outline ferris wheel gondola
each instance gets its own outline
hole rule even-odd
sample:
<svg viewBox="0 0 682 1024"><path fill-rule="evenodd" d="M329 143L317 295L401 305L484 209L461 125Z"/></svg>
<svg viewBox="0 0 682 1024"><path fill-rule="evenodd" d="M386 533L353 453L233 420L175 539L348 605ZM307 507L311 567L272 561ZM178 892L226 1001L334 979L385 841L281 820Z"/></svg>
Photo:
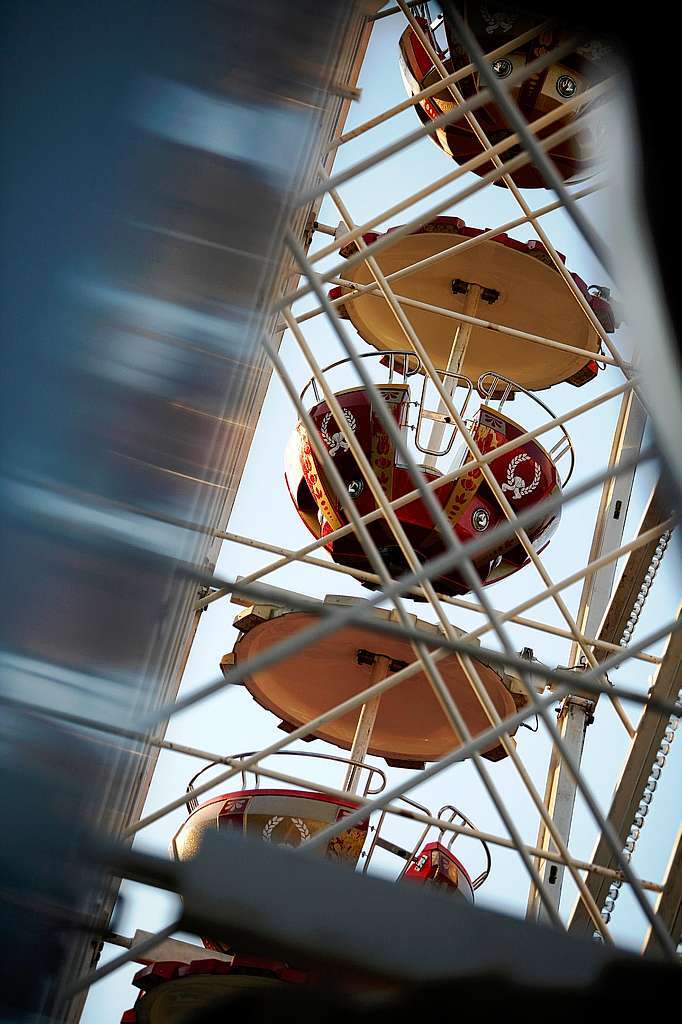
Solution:
<svg viewBox="0 0 682 1024"><path fill-rule="evenodd" d="M579 100L591 87L606 78L610 47L601 39L582 40L566 54L566 45L574 41L575 33L560 24L538 26L541 19L535 11L500 4L494 9L481 1L466 4L466 15L470 29L482 50L494 55L490 65L501 83L546 53L559 49L564 55L549 65L514 82L508 91L529 124L565 105L567 109L563 116L537 133L540 140L574 121L594 103L589 97ZM416 22L424 38L410 24L400 38L400 69L407 92L414 96L438 84L442 78L436 62L450 75L468 66L471 58L441 18L431 19L428 3L417 6ZM549 155L562 178L569 182L586 176L598 150L597 139L588 127L580 126L576 134L550 148ZM483 153L483 148L473 125L464 116L437 129L431 137L442 150L460 165ZM455 97L445 85L419 100L414 108L423 124L428 124L459 106ZM477 107L473 114L492 145L512 135L512 130L496 104L489 101ZM514 181L521 188L547 188L544 177L531 162L511 173ZM454 83L464 101L472 99L482 90L479 73L474 71ZM471 170L483 176L493 169L493 163L483 162ZM517 145L504 154L508 160L520 151Z"/></svg>
<svg viewBox="0 0 682 1024"><path fill-rule="evenodd" d="M473 463L471 451L462 442L447 473L437 466L454 451L459 430L446 411L429 408L426 383L419 373L420 361L405 350L386 354L380 368L387 382L378 384L376 394L388 405L402 434L422 461L418 469L432 489L459 543L479 542L471 559L483 584L493 583L521 569L528 561L528 554L516 535L484 546L481 541L506 517L481 468ZM465 397L456 401L477 448L489 458L490 471L516 511L536 507L539 515L526 531L536 552L545 548L559 525L560 510L542 511L547 499L560 493L572 473L573 453L571 438L563 426L552 432L547 448L538 437L529 438L522 425L507 414L507 401L523 396L546 420L554 416L548 406L518 383L491 371L480 376L475 386L465 375L444 371L442 381ZM299 422L286 450L286 479L290 495L302 521L316 538L330 537L327 548L335 562L363 572L372 571L371 562L354 532L337 538L336 533L349 522L342 501L334 490L304 425ZM414 492L415 483L376 413L375 398L364 389L355 387L335 393L346 421L344 430L351 432L366 456L387 501L395 501ZM355 455L314 380L303 390L319 400L309 409L311 418L361 516L377 510L377 496L366 483ZM395 512L419 560L424 563L443 553L449 541L434 523L422 498L417 495ZM382 517L367 526L389 570L396 576L408 571L409 565L387 522ZM471 583L455 568L433 578L437 590L449 595L467 593ZM325 376L344 367L345 360L324 369ZM427 423L433 423L437 433L426 436ZM491 456L499 447L500 457Z"/></svg>

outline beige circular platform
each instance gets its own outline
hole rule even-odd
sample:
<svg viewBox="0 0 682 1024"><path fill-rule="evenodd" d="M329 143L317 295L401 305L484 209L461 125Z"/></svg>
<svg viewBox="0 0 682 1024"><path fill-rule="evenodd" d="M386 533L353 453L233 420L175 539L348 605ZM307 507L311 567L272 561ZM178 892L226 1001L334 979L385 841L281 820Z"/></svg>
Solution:
<svg viewBox="0 0 682 1024"><path fill-rule="evenodd" d="M489 240L391 283L396 294L460 313L464 311L465 294L453 294L451 282L456 278L499 291L500 296L493 305L481 300L476 317L597 353L599 340L558 271L538 258L500 242ZM481 327L474 327L461 371L475 381L482 372L493 369L530 389L541 390L566 379L583 367L588 358L518 339ZM386 300L378 294L367 294L346 303L345 310L362 339L380 349L404 349L407 342ZM454 232L429 231L404 236L375 257L385 276L466 240ZM404 305L403 309L438 369L446 368L458 320ZM361 263L341 275L361 286L374 281L366 264Z"/></svg>
<svg viewBox="0 0 682 1024"><path fill-rule="evenodd" d="M357 664L357 651L362 649L407 663L413 662L415 657L408 641L349 625L277 664L244 677L244 683L254 698L265 708L292 726L299 726L351 697L370 685L370 666ZM426 678L421 671L382 695L369 753L394 761L434 761L456 748L458 742ZM239 664L311 625L317 618L309 613L277 610L271 618L259 619L243 613L234 624L248 630L238 640L230 659ZM463 672L455 654L438 661L438 667L472 735L485 731L490 724ZM476 666L499 715L503 718L515 713L515 703L501 676L489 666L477 660ZM323 726L313 735L345 749L351 748L360 708ZM419 628L437 633L433 625L418 621ZM484 754L500 745L496 740L480 752Z"/></svg>

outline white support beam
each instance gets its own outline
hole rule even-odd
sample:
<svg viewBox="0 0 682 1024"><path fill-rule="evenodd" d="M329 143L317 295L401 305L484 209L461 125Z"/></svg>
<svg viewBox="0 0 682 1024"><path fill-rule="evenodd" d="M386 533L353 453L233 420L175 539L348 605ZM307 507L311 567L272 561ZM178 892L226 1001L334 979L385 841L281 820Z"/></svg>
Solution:
<svg viewBox="0 0 682 1024"><path fill-rule="evenodd" d="M643 714L612 799L608 819L624 843L637 809L669 715L651 710ZM663 663L658 671L651 693L674 700L678 691L682 674L682 631L678 630L670 636ZM583 905L579 902L573 911L569 926L569 930L586 935L592 935L591 919L585 913ZM591 860L607 867L613 867L616 862L609 844L601 835L598 840ZM602 906L608 892L609 882L590 875L587 884L597 903Z"/></svg>
<svg viewBox="0 0 682 1024"><path fill-rule="evenodd" d="M590 563L619 548L622 542L636 469L634 465L630 470L604 483L589 556ZM585 578L576 620L581 633L595 637L610 605L617 566L613 559ZM551 757L545 792L546 805L564 840L569 841L577 787L575 779L555 750ZM623 395L608 465L618 465L622 459L640 451L646 422L646 411L632 390ZM558 722L562 736L577 762L581 763L587 727L592 720L597 698L587 699L583 696L570 695L563 701ZM557 908L560 903L564 874L564 867L545 864L540 870ZM531 885L528 903L528 915L541 921L545 919L535 891ZM550 848L550 840L544 823L540 822L537 841L537 847ZM571 648L570 665L576 665L581 655L581 647L574 641Z"/></svg>
<svg viewBox="0 0 682 1024"><path fill-rule="evenodd" d="M630 470L606 482L603 489L599 512L589 556L590 562L621 546L629 507L636 468L633 466ZM612 561L586 580L583 589L577 621L582 632L596 637L610 604L617 565ZM623 458L638 452L641 448L647 416L643 406L633 391L624 393L618 424L615 432L610 460L611 465L619 464ZM580 653L578 646L574 643L571 650L571 665L576 664Z"/></svg>

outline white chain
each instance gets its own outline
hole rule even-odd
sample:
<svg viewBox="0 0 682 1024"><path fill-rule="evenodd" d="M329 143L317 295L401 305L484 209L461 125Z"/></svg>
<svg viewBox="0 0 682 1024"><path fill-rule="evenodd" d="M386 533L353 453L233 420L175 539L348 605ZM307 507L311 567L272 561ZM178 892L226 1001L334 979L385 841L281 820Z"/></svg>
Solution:
<svg viewBox="0 0 682 1024"><path fill-rule="evenodd" d="M671 530L666 530L660 539L634 604L629 618L619 643L621 647L627 646L631 639L650 589L652 585L666 549L671 537Z"/></svg>
<svg viewBox="0 0 682 1024"><path fill-rule="evenodd" d="M679 723L679 715L671 714L668 721L632 824L622 852L623 859L630 862L647 816ZM625 647L629 644L646 599L670 539L672 531L667 531L661 536L620 641L620 646ZM611 883L601 911L601 918L607 925L610 921L623 883L620 879L614 879ZM603 938L599 932L595 931L592 938L596 941L603 942ZM682 703L682 688L678 691L676 703Z"/></svg>

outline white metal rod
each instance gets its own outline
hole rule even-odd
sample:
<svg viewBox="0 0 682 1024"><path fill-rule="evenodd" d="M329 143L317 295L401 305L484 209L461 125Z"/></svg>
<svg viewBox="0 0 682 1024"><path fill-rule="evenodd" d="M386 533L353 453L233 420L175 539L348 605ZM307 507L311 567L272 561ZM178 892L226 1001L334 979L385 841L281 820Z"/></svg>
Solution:
<svg viewBox="0 0 682 1024"><path fill-rule="evenodd" d="M298 556L296 552L279 545L223 531L218 531L214 534L221 539L245 546L288 557L293 561L349 576L363 582L380 583L380 578L374 573L356 569L327 560L320 559L307 555ZM505 620L564 639L573 640L572 634L568 630L535 620L513 615L498 609L498 614ZM466 600L439 593L439 600L452 606L483 615L485 611L478 605ZM586 641L592 646L616 652L621 650L619 645L596 638L586 636ZM633 658L655 665L661 664L661 658L645 653L636 653ZM411 588L405 594L420 593L419 588ZM537 595L537 602L544 599L544 592ZM586 572L591 568L588 564L582 572ZM623 552L612 555L617 559ZM557 586L567 585L562 580ZM224 595L232 592L225 590Z"/></svg>
<svg viewBox="0 0 682 1024"><path fill-rule="evenodd" d="M328 406L379 506L383 508L392 531L411 569L418 570L420 563L400 522L388 503L385 495L354 433L349 427L336 397L330 389L305 340L300 329L289 314L285 314L289 326L319 382ZM462 743L471 738L465 721L442 678L428 648L418 643L414 649L422 664L423 670L453 730ZM519 845L520 835L479 755L475 753L473 757L475 767L492 801L514 841ZM396 427L391 415L382 404L376 410L409 468L415 483L420 484L422 478ZM522 860L541 897L551 919L556 926L563 927L560 918L543 893L537 867L525 853L520 851ZM428 577L423 582L424 593L431 604L448 638L456 638ZM577 886L594 921L595 926L608 941L609 936L596 907L590 905L592 898L582 878L571 868ZM487 695L474 664L468 659L461 658L460 663L478 699L484 701ZM463 569L471 578L471 583L484 604L481 587L472 564L464 554ZM278 372L285 378L300 415L306 421L310 420L284 369L278 367ZM544 808L522 766L518 771L542 815ZM331 189L331 195L347 225L351 226L348 212L335 191ZM370 393L376 390L355 356L356 367ZM295 242L296 256L307 274L312 273L307 259ZM305 422L312 441L321 453L321 446L312 422ZM400 599L394 601L401 623L407 624L408 618ZM324 461L332 476L338 476L337 469L325 450ZM383 279L374 261L369 261L370 268L380 285ZM422 497L428 497L447 525L443 512L434 502L430 493L425 491ZM346 492L341 479L335 482L339 497ZM377 553L379 571L385 584L385 570ZM339 331L339 338L350 353L343 334ZM515 749L511 754L516 764ZM553 827L548 819L548 829Z"/></svg>
<svg viewBox="0 0 682 1024"><path fill-rule="evenodd" d="M274 743L242 761L239 768L232 768L209 782L194 788L195 798L244 770L250 769L261 760L299 739L304 738L326 723L355 709L373 697L392 688L419 671L419 663L415 662L304 724ZM499 737L502 731L510 731L537 711L539 707L550 707L568 691L568 680L549 696L538 697L534 706L530 705L510 716L500 726L488 729L436 763L424 769L419 775L404 783L404 788L396 787L390 798L401 795L445 768L470 756L473 751L483 748ZM589 692L604 692L606 686L599 680L612 669L631 658L633 651L649 646L678 627L674 621L629 647L613 654L599 666L599 671L591 669L581 676L581 687ZM186 799L186 793L139 821L124 833L126 838L183 805ZM627 699L649 705L649 698L636 691L628 692L620 685L613 688ZM339 619L353 621L356 617L352 609L344 609L343 613L334 613L335 625ZM433 660L438 661L450 653L448 648L442 647L432 653ZM205 687L204 691L211 694L228 685L231 680L227 677L220 685ZM241 668L241 674L250 671L256 658L252 658L246 666ZM164 719L175 714L172 706L162 711ZM227 673L238 682L240 672ZM669 712L669 703L665 702L664 711ZM363 816L348 822L349 827Z"/></svg>
<svg viewBox="0 0 682 1024"><path fill-rule="evenodd" d="M608 259L606 247L592 224L572 202L570 195L561 176L547 153L539 147L527 121L509 95L506 87L496 76L486 59L470 27L452 2L447 2L444 13L446 17L454 23L456 33L476 65L482 84L492 92L496 104L511 128L521 136L522 145L531 155L547 186L553 189L562 202L575 227L604 267L608 269ZM408 8L404 7L405 15L424 39L423 32ZM454 84L449 89L460 103L463 98ZM433 54L441 74L448 72L438 59L437 55ZM469 124L481 128L472 113ZM481 138L489 145L487 135L481 130ZM403 8L403 0L398 0L398 4Z"/></svg>
<svg viewBox="0 0 682 1024"><path fill-rule="evenodd" d="M603 487L589 555L589 561L595 560L602 551L611 549L622 541L630 502L635 473L634 469L629 473L614 479ZM647 419L646 411L631 390L623 396L609 457L609 465L616 465L624 453L641 447ZM577 618L582 627L596 634L608 607L616 572L616 564L612 564L597 576L591 576L585 582L581 594ZM569 664L575 664L578 659L578 651L572 647ZM615 518L613 506L620 503L620 514Z"/></svg>
<svg viewBox="0 0 682 1024"><path fill-rule="evenodd" d="M411 345L420 358L474 456L479 458L481 453L438 377L422 344L392 294L375 260L367 256L367 264ZM609 942L609 933L589 890L572 864L565 846L508 735L503 734L501 739L536 807L557 846L569 862L569 869L597 930ZM510 522L515 525L515 532L528 556L533 562L546 585L551 585L552 581L537 556L524 529L519 529L515 514L488 465L482 467L483 474ZM428 672L427 676L446 715L463 742L469 738L467 726L437 670ZM502 626L489 603L471 561L464 557L461 570L488 614L506 651L514 653ZM471 660L463 657L460 663L473 690L492 724L496 724L497 713ZM416 484L420 481L419 474L390 414L379 400L378 413L401 456L405 461ZM349 345L333 308L327 308L335 333L351 358L364 385L372 395L376 390L364 367ZM517 839L516 828L496 794L488 773L479 756L474 755L474 764L513 838ZM308 259L297 242L290 235L290 243L302 268L323 305L328 303ZM550 921L561 927L558 912L541 888L537 868L524 857L524 865L538 890ZM321 379L326 399L356 458L353 433L346 428L345 417L332 407L339 404ZM452 628L429 582L425 580L425 591L448 637ZM583 645L575 623L561 597L555 593L553 599L576 638ZM405 535L400 527L400 533L390 524L413 570L419 563L409 543L401 543ZM348 228L353 228L350 216L335 190L330 188L329 192ZM440 506L430 499L429 513L445 523L440 528L447 531L447 521ZM531 682L526 683L523 673L520 679L529 700L535 703L536 697ZM461 551L461 544L453 533L444 538L454 550ZM616 697L611 700L627 728L630 724ZM568 755L555 728L554 738L568 762ZM592 812L602 817L596 802L590 793ZM586 659L596 665L590 650L584 646ZM425 668L429 668L427 652L421 652ZM364 239L359 238L357 243L361 250L365 249ZM431 498L430 492L423 491L422 498ZM384 497L377 492L378 502ZM295 335L301 336L298 326Z"/></svg>
<svg viewBox="0 0 682 1024"><path fill-rule="evenodd" d="M630 872L628 861L622 856L615 831L605 818L589 786L580 776L579 767L563 742L554 722L544 713L543 718L569 769L576 778L592 815L608 840L626 875ZM290 235L289 240L301 267L328 314L338 339L352 358L363 384L373 394L375 389L364 368L348 343L334 310L329 304L311 265L295 239ZM391 306L447 406L474 457L480 457L480 451L455 407L450 402L434 372L434 368L409 323L405 323L399 307L392 301ZM531 545L524 529L519 529L515 514L488 466L483 466L482 471L505 515L517 527L515 531L524 549L547 586L552 582ZM486 599L471 563L463 559L463 569L481 603L486 609L505 651L511 652L511 645L492 608L488 608ZM587 648L567 607L558 594L553 600L583 649L588 662L595 669L596 663L591 651ZM394 423L382 406L379 410L382 421L414 476L413 461L404 446ZM662 930L641 890L637 889L633 876L637 901L658 934ZM629 732L633 729L618 701L611 701ZM391 298L373 260L370 268L390 302ZM543 903L556 924L556 909L545 900L543 892ZM441 519L440 508L431 509L432 502L427 502L430 513ZM660 939L669 953L669 937L662 933ZM456 551L460 549L454 537L448 538ZM530 700L536 699L529 683L527 689ZM596 923L598 930L605 930L600 917ZM448 703L449 694L443 696L444 705ZM456 710L453 706L449 713L454 717Z"/></svg>
<svg viewBox="0 0 682 1024"><path fill-rule="evenodd" d="M456 329L446 368L446 372L459 375L470 342L473 324L466 321L460 321ZM480 301L482 288L479 284L469 284L464 304L464 313L472 319L476 317ZM446 429L446 424L444 420L433 422L431 434L428 443L429 448L433 451L439 451ZM456 378L449 378L446 383L448 394L452 396L456 383ZM425 465L435 466L438 456L430 453L425 459ZM441 400L437 410L440 415L446 414L446 409Z"/></svg>
<svg viewBox="0 0 682 1024"><path fill-rule="evenodd" d="M516 134L511 134L449 172L389 207L374 215L362 224L349 229L343 234L336 237L334 243L329 243L321 248L310 253L310 259L313 264L359 238L377 225L388 221L404 210L412 206L490 161L494 155L498 157L516 146L520 140ZM565 117L568 112L588 100L595 100L608 91L609 83L601 83L592 87L585 93L577 96L539 118L529 126L535 134ZM577 122L574 135L579 126Z"/></svg>
<svg viewBox="0 0 682 1024"><path fill-rule="evenodd" d="M145 954L157 946L180 928L182 922L178 920L148 937L136 945L132 945L119 955L101 967L78 979L71 985L67 987L63 994L64 999L69 999L106 977L119 968Z"/></svg>
<svg viewBox="0 0 682 1024"><path fill-rule="evenodd" d="M439 81L396 104L375 117L346 132L332 140L327 147L326 152L333 150L359 136L412 106L416 105L422 100L430 97L442 91L444 86L462 79L476 70L476 66L470 63L450 75L446 79ZM512 50L523 45L541 33L551 22L547 21L513 39L506 42L486 55L486 59L492 62Z"/></svg>
<svg viewBox="0 0 682 1024"><path fill-rule="evenodd" d="M330 183L331 187L337 187L397 153L403 151L418 140L433 134L440 128L461 120L468 112L486 104L492 99L492 94L487 90L482 90L469 100L415 130L335 175ZM525 80L550 65L561 55L570 52L571 44L562 44L552 51L541 56L511 74L507 80L509 85L521 84ZM297 196L297 205L304 206L318 199L325 194L326 188L321 185L310 188Z"/></svg>
<svg viewBox="0 0 682 1024"><path fill-rule="evenodd" d="M386 275L386 280L390 283L427 268L455 254L460 254L481 243L529 222L530 216L521 215L499 226L485 230L481 234L467 239L398 270ZM344 296L331 300L333 306L344 305L363 295L378 292L378 285L374 281L364 285L352 284L353 292ZM562 207L560 201L556 201L531 211L533 218L538 219ZM592 194L604 187L602 183L593 183L572 194L575 201ZM323 313L323 308L318 306L296 317L297 323L302 323Z"/></svg>
<svg viewBox="0 0 682 1024"><path fill-rule="evenodd" d="M457 553L446 552L433 560L417 572L410 573L391 583L380 592L368 599L360 612L352 606L327 614L328 609L320 608L328 620L302 630L294 637L278 643L252 657L248 667L251 672L268 666L343 626L365 621L367 609L393 597L429 575L446 571L459 564L461 556ZM209 697L232 683L241 681L241 671L230 670L224 677L204 685L186 697L157 709L144 718L144 727L150 729L167 720L180 711ZM591 669L580 678L583 689L596 678L600 678L613 667L631 657L635 651L646 649L677 626L673 624L663 632L650 634L644 641L629 645L626 653L616 652L595 669ZM608 476L617 474L621 467L611 470L603 470L589 478L566 494L547 499L545 509L549 511L590 491ZM230 582L229 588L248 592L254 589L260 594L269 589L260 584L250 584L245 587L243 583ZM514 534L515 526L502 522L496 529L496 539L500 541ZM517 517L517 524L531 522L535 513L533 509L522 511ZM484 548L482 539L468 544L470 554ZM644 462L653 457L650 451L638 453L637 461ZM512 665L517 656L504 654ZM277 352L272 349L271 358L278 360ZM194 569L194 578L200 578ZM223 587L228 586L224 581L220 581ZM457 646L453 644L451 649L458 650Z"/></svg>
<svg viewBox="0 0 682 1024"><path fill-rule="evenodd" d="M326 401L378 505L383 508L389 525L411 569L416 571L420 564L402 525L388 502L382 487L353 431L349 427L336 397L329 387L306 342L300 329L289 313L284 316L319 383ZM464 742L471 738L464 719L445 684L427 647L417 644L414 649L422 663L424 673L456 735ZM485 765L477 752L473 757L475 767L507 829L517 844L520 839L516 826L506 809ZM416 484L422 479L418 470L398 433L390 413L382 405L377 409L380 417L395 435L394 442L409 468ZM428 577L422 583L426 598L432 606L447 636L453 639L455 635ZM590 905L592 897L582 878L574 871L574 879L597 928L608 942L609 936L596 907ZM474 692L480 700L488 695L471 660L461 658L460 663ZM537 889L541 884L537 866L522 852L522 861ZM472 586L478 590L479 599L483 601L481 587L472 564L464 555L463 571L469 570ZM545 811L539 796L535 797L532 783L521 766L519 772L541 814ZM351 225L348 212L335 191L331 190L331 195L347 225ZM563 927L558 914L539 890L552 922L559 927ZM400 599L396 598L394 603L401 622L407 623L407 615ZM369 261L370 270L380 284L383 278L374 261ZM299 415L308 417L291 384L290 393L294 395ZM376 552L382 583L387 582L381 560ZM336 468L325 450L325 464L337 474ZM307 429L320 448L314 426L311 422ZM339 498L346 491L340 480L336 488ZM372 391L376 390L368 376L363 383ZM355 358L357 371L367 376L363 366L361 371ZM298 252L299 259L307 260L302 252ZM548 819L548 829L553 827Z"/></svg>
<svg viewBox="0 0 682 1024"><path fill-rule="evenodd" d="M599 259L604 263L604 245L579 210L572 205L563 183L554 180L557 176L546 154L547 147L539 145L534 136L526 131L528 126L518 117L512 116L512 121L525 136L525 148L532 151L534 157L541 160L544 175L549 174L555 191L564 201L564 205L579 230ZM530 222L585 315L613 357L620 361L620 356L608 335L574 281L543 228L531 218ZM450 15L455 21L458 33L465 38L467 47L485 80L503 109L510 106L509 99L505 91L488 71L478 45L458 12L451 8ZM405 8L405 15L430 55L441 77L447 77L447 71L433 51L421 28L409 10ZM466 118L485 150L492 154L492 148L489 140L473 112L467 111ZM502 177L505 183L526 215L530 215L530 208L509 172ZM448 87L460 108L464 107L464 97L454 84ZM502 165L498 156L492 156L493 162L499 169ZM512 109L511 114L515 116L519 112Z"/></svg>
<svg viewBox="0 0 682 1024"><path fill-rule="evenodd" d="M443 384L428 353L386 282L374 258L368 255L364 240L358 237L357 244L362 255L366 256L367 266L377 282L408 342L421 361L423 368L429 375L448 413L456 424L468 449L474 457L480 459L481 453L476 442ZM489 603L471 562L465 560L462 569L469 584L486 610L495 630L503 644L509 646L501 624ZM589 664L596 665L596 660L579 631L571 613L559 593L553 593L552 599L575 638ZM515 522L516 515L489 465L480 465L484 477L504 514L511 524ZM521 545L547 587L552 587L552 580L533 547L524 528L515 531ZM361 378L367 377L366 371L347 343L335 310L327 308L339 339L352 357ZM299 260L323 305L328 301L314 275L310 262L297 244ZM617 698L612 698L612 703L628 733L634 736L634 728ZM352 229L352 220L334 189L330 188L329 193L348 227ZM394 442L412 471L414 463L397 435ZM434 508L429 510L439 523L443 520L442 530L447 530L447 522L440 507L434 503ZM444 539L455 549L459 549L459 542L451 530ZM533 700L532 686L527 687L528 697ZM440 607L436 597L434 607L438 615ZM373 387L368 379L363 381L373 391ZM396 434L395 425L389 416L391 426ZM382 403L381 412L386 413ZM448 620L443 614L444 624Z"/></svg>
<svg viewBox="0 0 682 1024"><path fill-rule="evenodd" d="M228 764L239 769L241 760L212 752L155 737L151 737L139 731L83 717L57 713L56 717L66 720L83 727L149 743L161 749L206 761L213 764ZM387 813L433 825L442 830L464 835L509 849L515 849L513 842L509 839L466 826L462 826L395 805L389 804L385 809ZM347 795L347 790L334 788L316 780L277 772L253 765L248 770L256 775L313 790L337 798ZM590 862L574 860L575 865L581 870L616 879L623 878L619 872ZM563 860L560 854L535 847L527 847L528 855L562 864ZM21 704L23 710L49 718L55 717L54 709ZM133 940L111 935L105 940L129 949L133 946ZM663 892L663 886L653 881L640 879L641 887L654 892ZM142 953L139 947L135 947L136 954ZM192 794L184 793L185 800ZM364 798L358 798L359 802L365 802Z"/></svg>
<svg viewBox="0 0 682 1024"><path fill-rule="evenodd" d="M426 211L373 242L370 248L372 257L389 247L402 237L411 233L450 207L457 205L507 174L517 170L530 162L528 154L522 152L504 163L501 168L496 167L460 191L436 203ZM539 143L546 148L550 148L571 137L579 130L580 122L573 122L559 129ZM320 282L326 282L353 266L366 260L364 254L358 253L337 264L319 276ZM310 293L312 289L309 284L303 284L294 291L286 294L274 307L274 311L282 310ZM581 121L594 120L595 111L588 111L581 115ZM533 223L531 215L528 222Z"/></svg>
<svg viewBox="0 0 682 1024"><path fill-rule="evenodd" d="M676 521L675 517L671 517L663 523L649 530L613 551L609 552L590 563L586 567L571 574L560 581L541 591L536 595L523 601L508 612L501 612L500 617L504 619L512 615L517 615L554 594L593 574L603 567L612 563L623 556L644 546L674 525ZM477 638L491 629L491 625L488 623L466 634L469 639Z"/></svg>

